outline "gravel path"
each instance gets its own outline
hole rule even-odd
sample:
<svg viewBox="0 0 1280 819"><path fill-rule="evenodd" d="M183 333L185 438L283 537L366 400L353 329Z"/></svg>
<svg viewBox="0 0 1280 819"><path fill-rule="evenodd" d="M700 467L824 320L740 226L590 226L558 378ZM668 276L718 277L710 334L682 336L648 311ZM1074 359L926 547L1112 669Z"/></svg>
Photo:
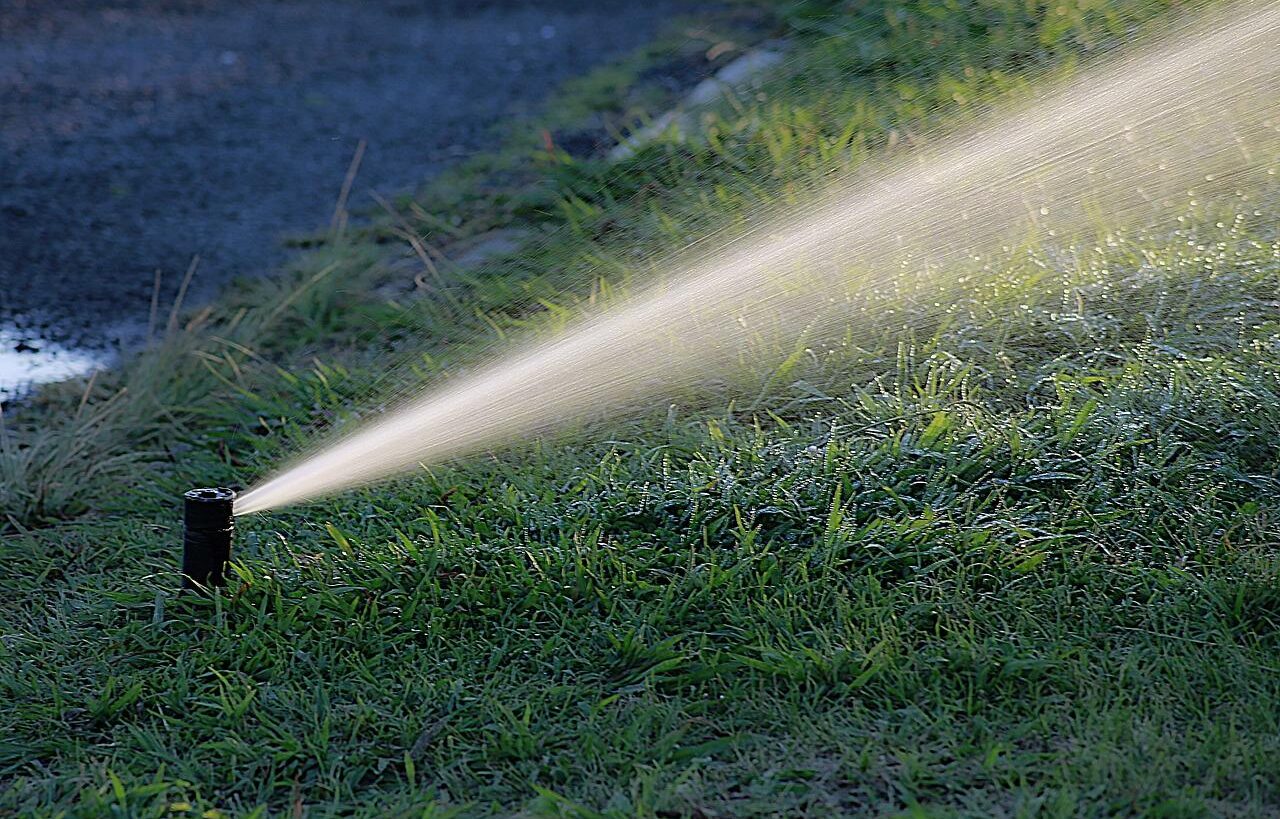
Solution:
<svg viewBox="0 0 1280 819"><path fill-rule="evenodd" d="M236 275L267 272L285 257L279 238L325 224L358 140L369 141L353 202L363 189L407 189L484 145L490 128L501 119L528 110L559 82L645 42L671 14L692 5L680 0L562 0L494 2L379 0L79 0L9 0L0 4L0 340L38 346L53 338L81 348L115 344L145 323L156 269L162 270L170 299L193 253L203 257L191 296L199 300Z"/></svg>

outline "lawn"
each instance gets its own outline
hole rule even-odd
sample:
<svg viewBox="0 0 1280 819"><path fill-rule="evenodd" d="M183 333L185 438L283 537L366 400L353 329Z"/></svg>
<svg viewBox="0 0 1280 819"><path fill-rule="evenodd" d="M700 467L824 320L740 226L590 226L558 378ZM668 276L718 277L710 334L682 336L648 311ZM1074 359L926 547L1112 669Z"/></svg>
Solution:
<svg viewBox="0 0 1280 819"><path fill-rule="evenodd" d="M752 24L789 43L783 67L765 83L703 114L698 139L663 139L617 165L560 150L574 127L548 113L546 133L522 133L344 237L326 236L285 277L235 288L120 372L49 390L6 417L1 464L0 813L39 816L952 816L1275 815L1280 809L1280 252L1274 209L1238 200L1184 203L1176 227L1145 231L1099 224L1087 242L1009 247L949 272L962 286L943 310L901 292L889 320L851 326L843 341L633 411L312 504L240 518L233 582L214 598L176 595L180 491L203 484L251 485L289 457L423 384L443 384L523 336L553 333L586 305L617 300L654 274L660 260L712 229L733 232L762 207L795 203L824 180L971 120L984 103L1019 94L1135 37L1156 36L1181 4L1140 0L959 0L901 5L873 1L792 3ZM522 249L471 271L452 268L433 250L500 226L526 231ZM552 110L585 111L644 73L653 52L576 84ZM406 233L434 260L411 287L384 260Z"/></svg>

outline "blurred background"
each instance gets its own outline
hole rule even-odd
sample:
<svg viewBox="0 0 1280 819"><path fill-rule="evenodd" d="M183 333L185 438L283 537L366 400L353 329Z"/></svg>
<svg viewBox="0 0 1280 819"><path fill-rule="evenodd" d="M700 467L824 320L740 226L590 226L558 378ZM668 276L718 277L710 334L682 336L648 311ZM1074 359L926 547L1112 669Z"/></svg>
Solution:
<svg viewBox="0 0 1280 819"><path fill-rule="evenodd" d="M235 275L257 275L280 264L288 250L281 240L326 226L359 145L364 144L351 202L372 206L368 191L407 191L491 142L495 126L533 111L558 84L645 43L668 20L699 5L687 0L545 0L500 2L351 0L8 0L0 5L0 385L71 375L144 339L153 297L167 310L194 260L186 303L200 302Z"/></svg>

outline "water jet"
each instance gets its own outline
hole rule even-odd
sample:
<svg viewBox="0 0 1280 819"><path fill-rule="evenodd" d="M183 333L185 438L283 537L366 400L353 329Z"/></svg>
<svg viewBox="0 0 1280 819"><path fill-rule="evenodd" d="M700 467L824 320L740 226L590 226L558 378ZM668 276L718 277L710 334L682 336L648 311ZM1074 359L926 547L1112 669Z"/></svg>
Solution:
<svg viewBox="0 0 1280 819"><path fill-rule="evenodd" d="M182 569L184 590L204 590L225 586L225 568L230 559L232 537L234 532L233 509L236 494L231 488L194 488L184 494L184 524Z"/></svg>
<svg viewBox="0 0 1280 819"><path fill-rule="evenodd" d="M667 261L656 281L614 308L587 314L560 334L526 344L459 378L423 392L294 462L249 489L235 506L242 515L314 499L430 464L471 454L670 395L733 369L746 357L776 367L772 351L796 349L797 340L836 344L853 325L878 322L876 292L927 282L927 300L940 306L958 293L961 281L948 273L997 248L1041 241L1041 237L1090 235L1101 213L1118 229L1167 225L1184 202L1270 189L1280 140L1280 4L1246 0L1159 43L1118 56L1048 92L987 116L940 141L833 183L804 207L770 216L731 243Z"/></svg>

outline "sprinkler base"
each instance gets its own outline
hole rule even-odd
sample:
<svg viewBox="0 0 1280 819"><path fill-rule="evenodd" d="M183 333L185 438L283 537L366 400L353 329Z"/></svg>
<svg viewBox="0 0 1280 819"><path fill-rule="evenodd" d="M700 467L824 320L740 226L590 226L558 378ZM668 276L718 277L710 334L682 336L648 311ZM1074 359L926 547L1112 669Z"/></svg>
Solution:
<svg viewBox="0 0 1280 819"><path fill-rule="evenodd" d="M232 537L234 532L233 509L235 494L233 490L219 487L194 489L184 493L184 529L182 571L184 590L205 590L225 586L225 568L230 559Z"/></svg>

